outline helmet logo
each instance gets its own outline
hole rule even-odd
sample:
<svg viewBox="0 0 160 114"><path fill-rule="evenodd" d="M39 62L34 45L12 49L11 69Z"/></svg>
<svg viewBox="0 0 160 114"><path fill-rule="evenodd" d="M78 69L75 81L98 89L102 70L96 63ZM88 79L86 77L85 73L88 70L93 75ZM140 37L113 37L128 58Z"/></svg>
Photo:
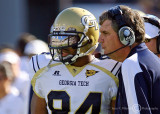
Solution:
<svg viewBox="0 0 160 114"><path fill-rule="evenodd" d="M81 18L82 23L84 26L88 26L90 28L95 27L95 30L98 30L98 27L96 19L92 16L90 15L86 15Z"/></svg>

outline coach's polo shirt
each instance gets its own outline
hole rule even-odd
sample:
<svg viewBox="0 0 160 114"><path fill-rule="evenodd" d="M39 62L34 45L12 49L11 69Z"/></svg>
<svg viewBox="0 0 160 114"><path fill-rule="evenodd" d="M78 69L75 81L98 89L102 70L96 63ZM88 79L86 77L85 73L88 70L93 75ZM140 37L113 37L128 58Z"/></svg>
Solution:
<svg viewBox="0 0 160 114"><path fill-rule="evenodd" d="M116 114L160 114L160 59L153 53L149 50L145 44L146 43L141 43L141 44L133 48L127 58L122 64L120 72L118 76L119 78L119 86L117 96L116 105L116 109L115 107Z"/></svg>

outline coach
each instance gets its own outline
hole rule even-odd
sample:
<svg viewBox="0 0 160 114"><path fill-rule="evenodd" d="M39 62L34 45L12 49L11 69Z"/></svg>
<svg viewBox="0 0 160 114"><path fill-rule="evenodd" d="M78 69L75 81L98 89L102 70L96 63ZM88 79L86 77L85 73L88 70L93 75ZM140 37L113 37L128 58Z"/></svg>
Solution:
<svg viewBox="0 0 160 114"><path fill-rule="evenodd" d="M144 24L143 20L138 13L127 6L121 5L112 8L101 15L99 19L101 24L100 31L101 34L99 40L101 44L105 54L111 58L118 61L123 62L121 68L119 75L119 87L117 95L116 105L115 112L117 114L160 114L160 61L158 57L148 49L144 42L145 36Z"/></svg>

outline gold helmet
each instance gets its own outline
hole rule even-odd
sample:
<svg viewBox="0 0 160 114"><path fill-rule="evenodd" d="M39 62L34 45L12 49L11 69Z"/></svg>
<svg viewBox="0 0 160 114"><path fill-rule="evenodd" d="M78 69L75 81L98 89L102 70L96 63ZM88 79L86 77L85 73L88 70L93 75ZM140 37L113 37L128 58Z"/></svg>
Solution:
<svg viewBox="0 0 160 114"><path fill-rule="evenodd" d="M77 58L90 54L95 50L98 45L99 29L99 27L96 19L94 15L88 11L84 9L75 7L70 7L72 8L68 8L59 13L59 14L56 18L53 25L52 24L51 30L49 36L49 46L50 50L53 60L58 60L54 58L58 55L59 56L59 60L65 64L71 64L75 62ZM61 53L57 53L56 54L57 50L61 50L69 47L73 47L71 48L77 49L77 51L75 55L70 55L67 57L62 57Z"/></svg>

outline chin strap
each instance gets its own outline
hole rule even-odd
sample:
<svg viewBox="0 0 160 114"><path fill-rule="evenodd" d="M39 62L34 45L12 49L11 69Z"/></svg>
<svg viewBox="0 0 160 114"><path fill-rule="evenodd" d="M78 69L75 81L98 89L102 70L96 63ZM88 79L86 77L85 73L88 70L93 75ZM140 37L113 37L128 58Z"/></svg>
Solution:
<svg viewBox="0 0 160 114"><path fill-rule="evenodd" d="M75 62L77 58L84 56L91 52L91 51L96 49L99 43L97 43L92 47L91 47L88 51L84 53L77 54L70 60L73 62ZM69 64L69 63L68 62L68 64Z"/></svg>

